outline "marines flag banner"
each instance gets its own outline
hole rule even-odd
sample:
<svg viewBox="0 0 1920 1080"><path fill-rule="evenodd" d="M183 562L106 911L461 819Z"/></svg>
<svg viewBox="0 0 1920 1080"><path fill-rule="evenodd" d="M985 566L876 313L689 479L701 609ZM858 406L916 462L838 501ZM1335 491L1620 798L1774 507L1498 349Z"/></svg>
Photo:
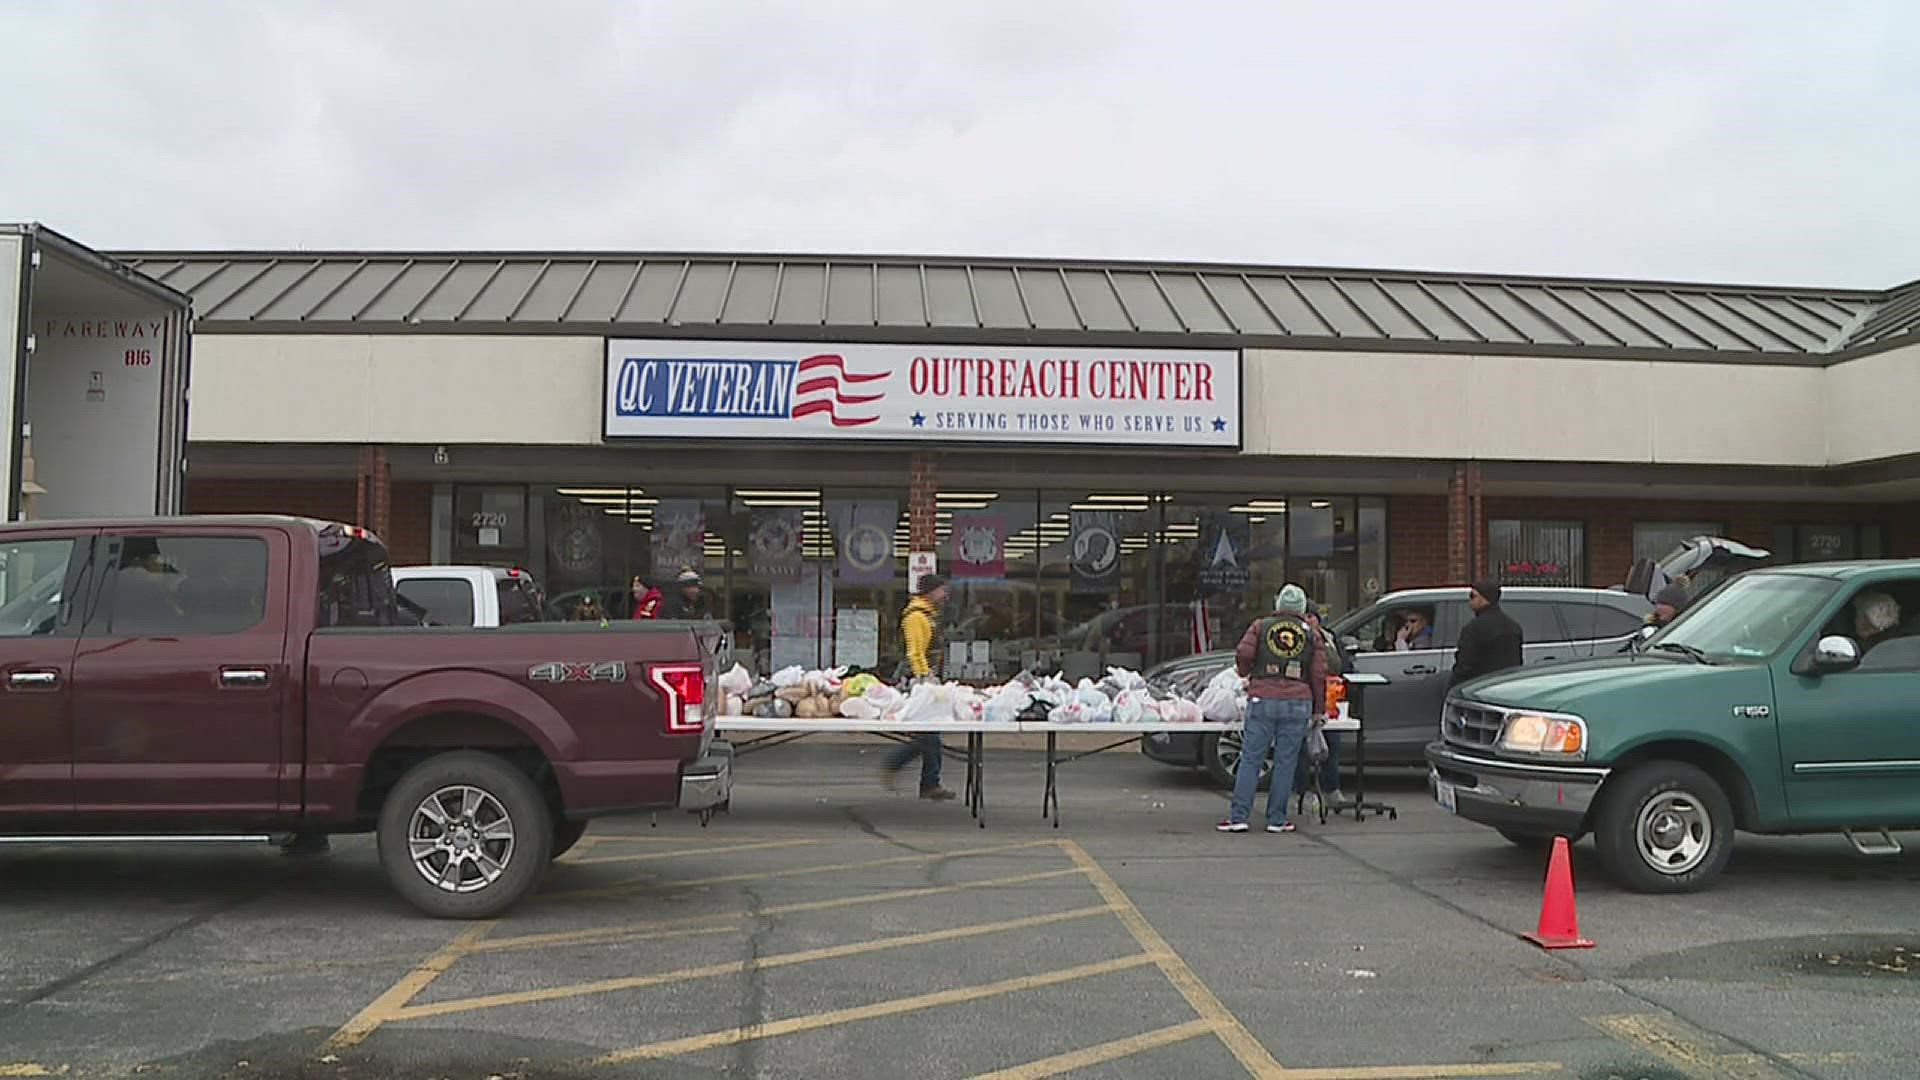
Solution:
<svg viewBox="0 0 1920 1080"><path fill-rule="evenodd" d="M891 501L849 501L829 503L828 508L836 543L837 555L836 578L841 583L851 585L884 585L894 581L897 570L894 537L899 516L898 503Z"/></svg>
<svg viewBox="0 0 1920 1080"><path fill-rule="evenodd" d="M1071 588L1074 593L1104 593L1113 591L1119 580L1120 550L1117 514L1109 511L1075 511L1071 513L1069 538L1071 575Z"/></svg>

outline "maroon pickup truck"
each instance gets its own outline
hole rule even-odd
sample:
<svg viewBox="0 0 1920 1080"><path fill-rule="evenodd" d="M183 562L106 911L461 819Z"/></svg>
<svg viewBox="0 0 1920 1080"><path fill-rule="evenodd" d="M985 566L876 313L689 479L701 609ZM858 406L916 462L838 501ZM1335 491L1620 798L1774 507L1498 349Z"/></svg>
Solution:
<svg viewBox="0 0 1920 1080"><path fill-rule="evenodd" d="M530 624L482 629L399 626L387 553L377 537L357 527L288 517L185 517L142 521L67 521L0 525L0 835L172 837L292 834L311 847L331 833L377 831L379 857L394 888L421 910L440 917L489 918L520 900L597 815L677 807L707 816L728 802L731 749L714 741L703 709L712 691L720 629L710 622Z"/></svg>

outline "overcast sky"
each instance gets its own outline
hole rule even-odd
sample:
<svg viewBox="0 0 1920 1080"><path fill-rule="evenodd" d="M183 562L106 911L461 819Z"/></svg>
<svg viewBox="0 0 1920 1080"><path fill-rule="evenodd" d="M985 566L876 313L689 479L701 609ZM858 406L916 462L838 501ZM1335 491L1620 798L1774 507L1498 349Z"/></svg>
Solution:
<svg viewBox="0 0 1920 1080"><path fill-rule="evenodd" d="M1216 260L1882 287L1920 277L1920 63L1920 2L1458 2L1354 3L1055 0L912 2L349 3L0 0L1 220L39 220L96 247L561 248L866 252Z"/></svg>

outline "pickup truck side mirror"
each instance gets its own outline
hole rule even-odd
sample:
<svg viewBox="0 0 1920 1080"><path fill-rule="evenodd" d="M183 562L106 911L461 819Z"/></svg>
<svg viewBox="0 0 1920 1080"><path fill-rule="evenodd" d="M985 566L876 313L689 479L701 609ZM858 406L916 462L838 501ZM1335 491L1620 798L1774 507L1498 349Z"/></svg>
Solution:
<svg viewBox="0 0 1920 1080"><path fill-rule="evenodd" d="M1858 643L1848 637L1840 635L1829 635L1819 639L1815 645L1808 666L1812 674L1828 674L1849 671L1860 663L1861 653Z"/></svg>

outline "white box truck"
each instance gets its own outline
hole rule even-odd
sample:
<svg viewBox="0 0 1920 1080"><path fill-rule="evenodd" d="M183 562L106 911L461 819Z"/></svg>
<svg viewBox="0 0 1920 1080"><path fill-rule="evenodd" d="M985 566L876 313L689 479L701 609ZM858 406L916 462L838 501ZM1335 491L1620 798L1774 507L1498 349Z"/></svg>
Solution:
<svg viewBox="0 0 1920 1080"><path fill-rule="evenodd" d="M0 225L0 520L167 515L179 512L185 476L191 313L191 298L37 223Z"/></svg>

